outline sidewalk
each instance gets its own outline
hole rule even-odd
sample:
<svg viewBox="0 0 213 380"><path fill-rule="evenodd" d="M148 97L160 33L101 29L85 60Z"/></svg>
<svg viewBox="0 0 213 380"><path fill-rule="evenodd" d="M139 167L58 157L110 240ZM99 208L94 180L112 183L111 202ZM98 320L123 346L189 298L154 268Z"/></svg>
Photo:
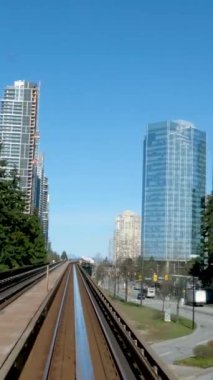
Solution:
<svg viewBox="0 0 213 380"><path fill-rule="evenodd" d="M193 367L182 366L172 365L171 368L178 376L179 379L182 380L193 380L197 379L202 380L212 380L213 378L213 368L204 369Z"/></svg>

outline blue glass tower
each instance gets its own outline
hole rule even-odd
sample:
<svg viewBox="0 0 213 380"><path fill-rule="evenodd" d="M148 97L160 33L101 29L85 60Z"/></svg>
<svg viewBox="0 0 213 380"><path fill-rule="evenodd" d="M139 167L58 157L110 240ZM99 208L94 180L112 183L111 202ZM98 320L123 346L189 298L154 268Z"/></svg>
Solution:
<svg viewBox="0 0 213 380"><path fill-rule="evenodd" d="M201 205L202 199L205 195L206 175L206 136L205 132L199 130L191 123L184 121L166 121L148 125L147 134L144 141L143 178L143 191L142 212L143 228L142 232L143 240L143 254L145 258L153 257L157 260L176 261L188 260L193 255L198 255L200 240Z"/></svg>

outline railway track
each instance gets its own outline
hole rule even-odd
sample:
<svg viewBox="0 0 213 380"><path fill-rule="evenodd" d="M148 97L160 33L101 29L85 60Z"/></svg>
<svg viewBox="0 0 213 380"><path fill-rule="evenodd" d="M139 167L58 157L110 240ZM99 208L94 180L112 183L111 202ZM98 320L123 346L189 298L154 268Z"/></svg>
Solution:
<svg viewBox="0 0 213 380"><path fill-rule="evenodd" d="M140 379L155 380L159 379L172 380L176 377L162 364L146 345L142 343L124 320L86 274L76 265L69 265L68 269L62 280L43 322L38 330L38 334L25 345L4 379L37 380L93 380L117 380L122 379L129 380Z"/></svg>
<svg viewBox="0 0 213 380"><path fill-rule="evenodd" d="M13 275L0 280L0 310L1 310L16 299L28 289L33 286L45 276L47 271L47 267L46 265L39 268L28 270L20 274ZM57 268L59 264L53 264L48 266L48 270L49 272Z"/></svg>

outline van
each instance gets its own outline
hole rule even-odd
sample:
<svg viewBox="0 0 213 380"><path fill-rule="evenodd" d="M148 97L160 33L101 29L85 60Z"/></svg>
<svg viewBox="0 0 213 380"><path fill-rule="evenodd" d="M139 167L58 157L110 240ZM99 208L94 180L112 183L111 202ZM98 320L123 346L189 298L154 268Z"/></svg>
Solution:
<svg viewBox="0 0 213 380"><path fill-rule="evenodd" d="M145 290L145 294L147 298L154 298L155 296L155 288L153 287L149 287Z"/></svg>

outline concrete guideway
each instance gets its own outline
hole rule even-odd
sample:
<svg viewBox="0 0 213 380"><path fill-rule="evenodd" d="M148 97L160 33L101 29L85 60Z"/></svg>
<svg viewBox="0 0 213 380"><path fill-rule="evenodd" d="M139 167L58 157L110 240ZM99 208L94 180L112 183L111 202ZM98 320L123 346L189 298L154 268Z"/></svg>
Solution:
<svg viewBox="0 0 213 380"><path fill-rule="evenodd" d="M163 352L160 348L161 360L151 348L129 327L128 323L111 304L109 299L103 295L93 282L79 269L74 271L74 283L71 269L72 265L67 270L68 262L49 276L49 285L47 290L47 280L45 279L24 294L0 312L0 379L4 379L10 369L9 375L16 374L23 370L23 380L27 379L38 370L38 375L32 379L41 379L40 373L45 373L45 379L60 379L63 371L70 374L70 362L72 366L72 373L75 374L77 361L73 358L79 359L78 372L80 378L84 378L86 373L87 378L104 379L110 380L120 378L128 380L138 378L155 379L171 379L175 378L165 363L165 361L171 366L171 362L164 359L168 354L168 350ZM44 319L32 350L30 344L26 340L34 330L35 321L40 313L56 284L61 284L53 293L55 297L52 303L45 306ZM84 353L82 359L82 343L86 349L88 358L85 369L82 375L82 364L85 360ZM161 308L163 304L156 300L148 300L143 303L152 303ZM46 362L46 357L51 358L47 370L43 371L43 367ZM137 302L133 293L128 300ZM30 349L31 351L26 363L24 361ZM88 365L93 369L89 377ZM83 341L78 341L83 330ZM77 325L81 321L79 332ZM74 350L79 344L80 350ZM127 368L131 376L127 375ZM24 373L28 371L27 378ZM23 368L21 362L25 363Z"/></svg>
<svg viewBox="0 0 213 380"><path fill-rule="evenodd" d="M74 307L73 300L73 290L72 271L70 266L65 273L58 287L52 302L47 307L45 318L39 328L32 346L30 346L30 351L24 361L24 366L20 363L18 376L19 380L29 380L66 379L75 380L75 355L74 322L73 311ZM24 350L23 355L25 356Z"/></svg>
<svg viewBox="0 0 213 380"><path fill-rule="evenodd" d="M66 262L49 274L48 287L46 278L42 280L23 294L12 303L0 311L0 327L1 325L0 334L0 379L4 370L7 366L7 362L14 360L15 357L21 345L25 340L28 334L30 334L32 326L31 326L33 318L38 311L42 304L48 296L55 285L66 269L68 264Z"/></svg>

